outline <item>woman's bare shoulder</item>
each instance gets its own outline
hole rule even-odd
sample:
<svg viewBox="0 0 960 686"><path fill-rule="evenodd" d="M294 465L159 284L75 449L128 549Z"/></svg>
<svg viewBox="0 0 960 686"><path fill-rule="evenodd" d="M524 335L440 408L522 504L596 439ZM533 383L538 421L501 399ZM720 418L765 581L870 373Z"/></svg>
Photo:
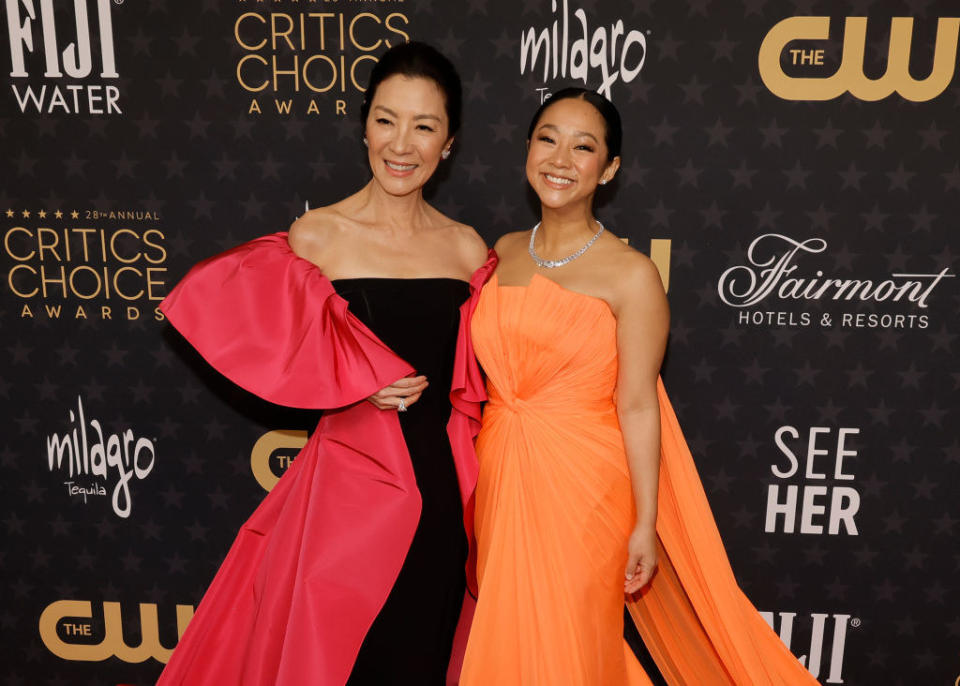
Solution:
<svg viewBox="0 0 960 686"><path fill-rule="evenodd" d="M470 264L482 265L486 261L489 251L486 242L475 229L474 227L458 222L454 222L453 228L461 252Z"/></svg>
<svg viewBox="0 0 960 686"><path fill-rule="evenodd" d="M649 257L641 252L624 244L609 259L607 273L616 276L611 282L611 290L616 309L627 308L632 310L639 309L654 314L659 318L669 319L669 309L663 283L658 267Z"/></svg>
<svg viewBox="0 0 960 686"><path fill-rule="evenodd" d="M445 215L431 206L434 216L434 220L443 231L449 233L452 240L456 246L457 251L467 263L475 268L481 265L486 261L489 249L485 241L473 226L460 222Z"/></svg>
<svg viewBox="0 0 960 686"><path fill-rule="evenodd" d="M333 239L343 226L343 216L334 205L309 210L293 222L288 232L288 242L291 248L298 256L307 258L323 249Z"/></svg>
<svg viewBox="0 0 960 686"><path fill-rule="evenodd" d="M500 255L506 254L521 247L524 247L529 237L529 231L519 231L509 232L501 236L496 242L493 249Z"/></svg>

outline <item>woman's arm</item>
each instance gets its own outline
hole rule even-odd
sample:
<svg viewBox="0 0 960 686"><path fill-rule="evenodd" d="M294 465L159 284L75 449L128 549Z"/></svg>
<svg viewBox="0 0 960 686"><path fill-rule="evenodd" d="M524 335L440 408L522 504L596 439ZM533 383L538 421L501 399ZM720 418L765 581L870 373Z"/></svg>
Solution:
<svg viewBox="0 0 960 686"><path fill-rule="evenodd" d="M629 551L625 574L625 591L632 594L649 582L657 562L656 531L660 444L660 415L657 392L657 380L664 353L669 326L669 309L657 267L645 256L632 251L625 260L626 266L618 272L613 308L617 319L617 336L618 356L617 409L627 457L636 507L636 522L628 544Z"/></svg>

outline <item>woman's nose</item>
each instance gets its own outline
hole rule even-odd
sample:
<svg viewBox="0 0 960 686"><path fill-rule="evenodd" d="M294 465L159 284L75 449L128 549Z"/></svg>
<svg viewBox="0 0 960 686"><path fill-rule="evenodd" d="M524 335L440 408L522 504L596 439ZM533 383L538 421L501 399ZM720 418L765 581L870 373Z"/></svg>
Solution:
<svg viewBox="0 0 960 686"><path fill-rule="evenodd" d="M411 138L412 132L409 127L402 126L397 129L396 136L392 139L390 147L395 152L399 154L410 152L411 146Z"/></svg>

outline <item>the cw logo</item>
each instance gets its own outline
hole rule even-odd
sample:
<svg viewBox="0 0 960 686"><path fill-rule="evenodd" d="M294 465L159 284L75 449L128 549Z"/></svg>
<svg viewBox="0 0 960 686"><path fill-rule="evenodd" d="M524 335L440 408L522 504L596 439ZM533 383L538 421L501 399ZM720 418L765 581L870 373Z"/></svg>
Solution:
<svg viewBox="0 0 960 686"><path fill-rule="evenodd" d="M93 611L91 601L61 600L52 603L44 609L39 620L39 632L44 645L55 655L65 660L78 661L102 661L114 656L128 663L140 663L152 657L162 663L167 663L174 648L166 648L161 644L159 636L157 605L149 603L139 603L141 632L140 646L132 647L124 643L121 604L117 602L103 602L104 639L99 643L82 642L93 635L92 625ZM176 608L178 639L182 636L194 613L194 606L177 604ZM69 642L70 638L78 638L80 642ZM67 639L61 638L61 630Z"/></svg>
<svg viewBox="0 0 960 686"><path fill-rule="evenodd" d="M960 18L939 18L932 70L926 78L917 81L909 74L913 17L892 17L886 73L877 79L868 78L863 72L867 17L846 17L841 64L833 75L825 77L788 77L781 68L781 56L788 43L799 40L824 40L829 37L830 17L803 16L784 19L771 29L762 42L758 59L760 76L767 87L774 95L787 100L830 100L848 91L859 100L876 101L896 92L906 99L916 102L928 101L944 92L954 77L960 29ZM822 50L789 50L794 64L822 65Z"/></svg>
<svg viewBox="0 0 960 686"><path fill-rule="evenodd" d="M251 454L251 469L256 480L266 491L270 491L275 486L283 472L288 468L299 451L307 444L307 431L285 430L274 430L266 433L260 437L254 445Z"/></svg>

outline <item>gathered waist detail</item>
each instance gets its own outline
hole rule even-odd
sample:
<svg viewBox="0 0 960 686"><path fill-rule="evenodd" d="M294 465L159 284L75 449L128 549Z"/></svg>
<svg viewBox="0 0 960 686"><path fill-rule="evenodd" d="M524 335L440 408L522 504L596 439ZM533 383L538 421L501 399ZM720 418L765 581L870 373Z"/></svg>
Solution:
<svg viewBox="0 0 960 686"><path fill-rule="evenodd" d="M488 390L489 397L485 412L509 412L517 414L537 414L546 413L555 417L565 415L573 416L615 414L615 406L611 398L598 396L578 398L572 401L569 391L552 393L548 390L543 390L530 397L525 397L501 392L491 386Z"/></svg>

